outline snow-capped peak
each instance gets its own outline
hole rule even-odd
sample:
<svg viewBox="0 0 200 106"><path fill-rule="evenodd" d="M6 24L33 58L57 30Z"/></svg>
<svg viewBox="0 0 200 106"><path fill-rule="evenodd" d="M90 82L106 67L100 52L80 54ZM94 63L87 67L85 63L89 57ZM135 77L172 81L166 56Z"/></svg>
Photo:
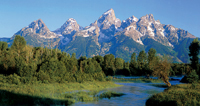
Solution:
<svg viewBox="0 0 200 106"><path fill-rule="evenodd" d="M122 21L122 23L121 27L124 28L128 27L129 25L133 23L138 21L138 19L134 16L132 16L127 19Z"/></svg>
<svg viewBox="0 0 200 106"><path fill-rule="evenodd" d="M132 17L127 18L129 19L123 20L123 23L125 23L129 24L128 27L131 23L136 22L139 20L134 16L130 16Z"/></svg>
<svg viewBox="0 0 200 106"><path fill-rule="evenodd" d="M152 22L155 21L153 15L154 14L148 14L144 16L140 18L140 19L144 21L145 20L150 21L148 22Z"/></svg>
<svg viewBox="0 0 200 106"><path fill-rule="evenodd" d="M114 12L114 10L112 8L108 10L102 15L105 15L110 14Z"/></svg>
<svg viewBox="0 0 200 106"><path fill-rule="evenodd" d="M43 19L39 19L35 21L34 20L31 24L30 23L28 27L31 28L38 29L42 27L46 27L46 26L42 20Z"/></svg>
<svg viewBox="0 0 200 106"><path fill-rule="evenodd" d="M79 30L83 28L81 27L77 24L77 23L75 19L71 18L69 18L62 26L54 31L55 33L60 34L69 34L73 31L76 30L74 31L79 31Z"/></svg>
<svg viewBox="0 0 200 106"><path fill-rule="evenodd" d="M134 16L132 16L127 19L128 20L132 22L137 22L139 20Z"/></svg>
<svg viewBox="0 0 200 106"><path fill-rule="evenodd" d="M121 21L115 17L115 14L113 9L112 8L110 9L103 14L101 15L103 16L100 16L97 22L98 27L102 28L103 29L109 29L113 24L115 28L116 28L120 27L121 23ZM102 26L104 27L101 27Z"/></svg>
<svg viewBox="0 0 200 106"><path fill-rule="evenodd" d="M76 22L76 20L72 18L70 18L66 21L71 22Z"/></svg>

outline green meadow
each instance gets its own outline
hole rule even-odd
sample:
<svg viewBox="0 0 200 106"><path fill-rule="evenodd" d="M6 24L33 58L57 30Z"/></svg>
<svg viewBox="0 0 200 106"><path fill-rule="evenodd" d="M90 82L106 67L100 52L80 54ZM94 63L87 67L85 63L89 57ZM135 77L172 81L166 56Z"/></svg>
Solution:
<svg viewBox="0 0 200 106"><path fill-rule="evenodd" d="M95 96L98 92L107 88L117 87L121 86L113 83L113 82L108 81L102 82L98 81L94 81L92 82L87 82L79 83L75 82L71 83L61 83L63 84L58 83L44 84L45 83L37 84L23 84L15 85L17 84L0 83L0 105L68 105L78 101L82 101L85 102L89 101L98 100L99 97L95 97Z"/></svg>

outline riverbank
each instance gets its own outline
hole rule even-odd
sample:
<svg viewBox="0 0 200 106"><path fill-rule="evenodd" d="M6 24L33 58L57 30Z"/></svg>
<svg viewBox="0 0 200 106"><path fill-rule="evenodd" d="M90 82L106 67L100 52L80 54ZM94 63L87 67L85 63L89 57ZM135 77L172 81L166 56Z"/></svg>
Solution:
<svg viewBox="0 0 200 106"><path fill-rule="evenodd" d="M148 78L150 79L141 77L137 78L133 78L129 77L131 78L116 78L112 79L113 82L122 83L162 83L164 82L160 79L156 79Z"/></svg>
<svg viewBox="0 0 200 106"><path fill-rule="evenodd" d="M172 86L169 88L168 88L162 92L154 95L149 98L146 102L146 106L160 106L164 105L171 106L195 106L200 105L200 84L198 83L194 83L192 84L181 84Z"/></svg>
<svg viewBox="0 0 200 106"><path fill-rule="evenodd" d="M91 101L95 99L90 95L93 95L106 88L110 88L122 86L123 85L119 85L112 83L114 82L106 81L102 82L98 81L91 81L93 82L89 82L77 83L78 82L72 83L57 83L43 84L45 83L37 84L23 84L15 85L17 84L0 83L0 105L53 105L68 105L73 103L77 101Z"/></svg>

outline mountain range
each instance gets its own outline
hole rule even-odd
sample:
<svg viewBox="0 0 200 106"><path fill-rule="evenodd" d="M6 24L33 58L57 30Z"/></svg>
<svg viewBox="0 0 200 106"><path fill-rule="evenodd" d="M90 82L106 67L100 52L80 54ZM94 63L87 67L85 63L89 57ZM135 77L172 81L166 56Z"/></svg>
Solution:
<svg viewBox="0 0 200 106"><path fill-rule="evenodd" d="M109 9L104 13L96 20L88 26L84 27L84 28L77 23L75 19L71 18L66 21L61 27L53 31L50 31L43 21L39 19L33 22L27 26L23 28L16 33L10 38L0 38L0 41L6 41L10 45L11 45L16 35L23 36L27 42L28 45L58 48L65 52L70 53L68 54L76 53L77 58L81 56L92 57L97 55L101 55L103 56L110 53L127 61L130 61L131 54L134 52L138 55L140 51L145 50L147 53L150 48L156 49L158 55L162 55L166 54L171 56L174 62L181 62L188 63L189 61L188 53L189 51L188 47L195 37L195 36L184 30L179 28L176 28L172 25L168 25L162 24L159 20L155 20L152 14L148 14L138 19L134 15L122 21L116 17L113 9Z"/></svg>

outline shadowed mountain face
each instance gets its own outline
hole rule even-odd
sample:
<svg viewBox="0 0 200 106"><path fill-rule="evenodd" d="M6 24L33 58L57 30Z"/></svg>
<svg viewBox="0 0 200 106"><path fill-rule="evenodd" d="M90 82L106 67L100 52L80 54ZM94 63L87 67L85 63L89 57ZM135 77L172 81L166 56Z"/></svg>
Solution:
<svg viewBox="0 0 200 106"><path fill-rule="evenodd" d="M91 57L97 55L103 55L111 53L115 55L116 57L120 57L126 60L126 61L130 61L130 57L133 52L139 54L140 50L145 50L147 53L150 48L156 49L158 54L162 55L166 54L171 56L175 62L185 62L185 63L189 62L188 53L188 47L192 40L196 37L189 33L189 32L179 28L176 28L172 25L167 25L161 24L160 20L155 20L152 14L146 15L138 19L134 15L122 21L116 17L113 8L104 13L95 21L88 26L84 28L77 23L75 19L71 18L66 21L62 26L54 31L50 31L41 19L39 19L33 22L28 26L23 28L13 35L7 42L11 45L15 35L20 35L24 37L29 45L38 46L44 46L49 47L49 45L56 47L70 54L74 52L76 53L77 57L84 56Z"/></svg>

